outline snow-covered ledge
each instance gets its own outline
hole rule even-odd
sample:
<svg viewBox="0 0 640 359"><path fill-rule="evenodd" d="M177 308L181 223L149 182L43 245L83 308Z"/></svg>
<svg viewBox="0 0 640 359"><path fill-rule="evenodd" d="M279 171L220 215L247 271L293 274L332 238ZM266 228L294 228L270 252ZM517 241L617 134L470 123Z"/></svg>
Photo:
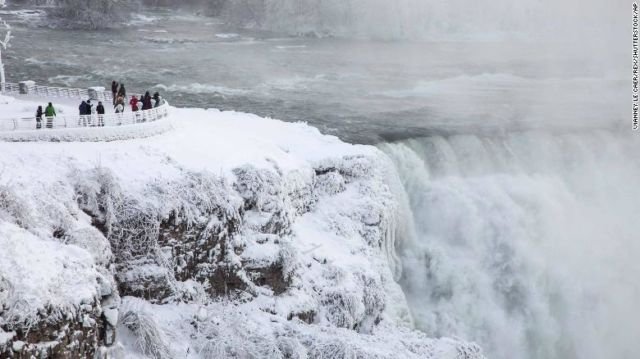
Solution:
<svg viewBox="0 0 640 359"><path fill-rule="evenodd" d="M109 113L113 95L100 87L94 87L87 89L64 88L40 86L32 82L25 81L18 84L6 83L5 89L0 96L0 141L19 142L36 141L67 142L108 141L150 137L172 129L170 118L170 105L164 99L160 106L144 111L118 113ZM76 113L76 102L87 99L103 101L108 111L103 115L96 114L81 116ZM38 106L46 107L47 102L53 102L57 113L56 117L43 117L40 129L36 127L35 110Z"/></svg>
<svg viewBox="0 0 640 359"><path fill-rule="evenodd" d="M144 138L161 134L172 129L172 121L168 118L162 120L131 125L104 127L62 128L31 130L0 131L0 141L9 142L92 142L107 141L126 140L138 138Z"/></svg>

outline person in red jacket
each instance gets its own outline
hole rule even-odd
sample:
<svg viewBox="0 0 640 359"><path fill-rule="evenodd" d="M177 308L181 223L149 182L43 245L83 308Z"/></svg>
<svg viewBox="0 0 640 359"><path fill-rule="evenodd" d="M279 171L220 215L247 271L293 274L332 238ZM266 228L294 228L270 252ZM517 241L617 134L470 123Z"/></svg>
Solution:
<svg viewBox="0 0 640 359"><path fill-rule="evenodd" d="M130 101L131 108L133 112L137 112L139 108L138 107L138 102L139 102L136 96L134 95L133 95Z"/></svg>

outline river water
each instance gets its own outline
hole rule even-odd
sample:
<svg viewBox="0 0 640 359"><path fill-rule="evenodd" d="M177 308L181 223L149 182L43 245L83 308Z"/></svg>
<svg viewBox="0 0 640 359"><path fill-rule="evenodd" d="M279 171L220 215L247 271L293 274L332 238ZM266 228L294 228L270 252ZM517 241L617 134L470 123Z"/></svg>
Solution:
<svg viewBox="0 0 640 359"><path fill-rule="evenodd" d="M13 6L2 14L14 25L14 40L6 58L8 76L11 81L30 79L42 84L81 87L107 85L114 79L125 82L129 91L158 90L175 106L210 107L255 113L289 121L305 121L346 141L378 145L392 160L403 185L395 189L402 204L402 238L397 249L403 263L402 283L417 328L433 336L457 336L480 343L490 358L632 358L640 328L635 305L640 297L638 246L640 202L640 167L638 134L632 133L626 77L626 52L613 46L602 52L587 43L494 38L384 41L356 39L289 37L270 32L230 29L215 19L159 10L150 11L122 29L96 32L60 30L29 26L43 19L38 13Z"/></svg>
<svg viewBox="0 0 640 359"><path fill-rule="evenodd" d="M69 31L23 26L42 20L39 15L14 6L4 13L14 24L15 39L6 55L8 78L14 81L29 79L45 84L83 87L109 84L114 79L126 83L130 91L159 90L176 106L210 107L249 112L290 121L307 121L326 133L335 134L348 141L368 143L426 135L435 132L468 132L470 128L492 131L548 126L567 128L618 125L628 127L624 97L626 83L618 68L607 66L610 57L585 56L580 46L517 41L380 41L283 37L273 33L240 31L227 28L215 19L159 10L151 11L120 30L104 31Z"/></svg>

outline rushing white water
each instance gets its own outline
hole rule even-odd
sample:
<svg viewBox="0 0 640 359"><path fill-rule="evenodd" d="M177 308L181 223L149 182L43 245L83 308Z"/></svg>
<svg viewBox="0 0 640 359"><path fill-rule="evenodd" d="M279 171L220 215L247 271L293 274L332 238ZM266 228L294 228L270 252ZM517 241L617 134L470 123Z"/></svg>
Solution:
<svg viewBox="0 0 640 359"><path fill-rule="evenodd" d="M640 224L636 217L640 210L640 145L632 133L601 131L565 134L532 131L489 137L466 135L421 138L380 146L393 159L406 191L399 197L408 199L412 215L403 232L408 234L399 249L403 263L402 283L417 327L432 335L454 335L479 342L490 358L632 358L640 327L636 307L640 294L640 243L638 239Z"/></svg>

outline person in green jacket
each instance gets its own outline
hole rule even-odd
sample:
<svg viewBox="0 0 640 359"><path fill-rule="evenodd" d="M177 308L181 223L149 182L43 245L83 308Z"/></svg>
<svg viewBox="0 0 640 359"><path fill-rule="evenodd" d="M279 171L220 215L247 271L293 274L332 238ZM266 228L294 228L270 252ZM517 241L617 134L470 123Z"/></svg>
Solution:
<svg viewBox="0 0 640 359"><path fill-rule="evenodd" d="M52 128L53 120L53 119L56 115L56 112L51 102L49 102L48 105L45 110L45 116L47 120L46 125L47 128Z"/></svg>

